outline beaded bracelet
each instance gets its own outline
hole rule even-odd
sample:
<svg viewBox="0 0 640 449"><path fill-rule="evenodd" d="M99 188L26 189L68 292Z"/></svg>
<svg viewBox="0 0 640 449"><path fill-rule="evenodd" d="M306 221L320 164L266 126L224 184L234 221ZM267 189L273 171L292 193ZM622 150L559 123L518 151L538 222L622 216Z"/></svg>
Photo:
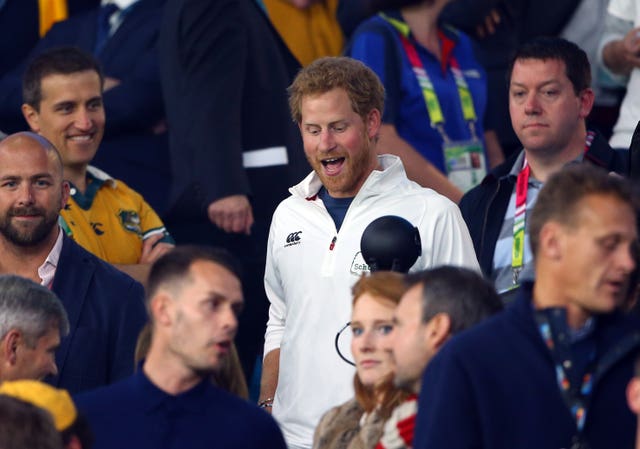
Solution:
<svg viewBox="0 0 640 449"><path fill-rule="evenodd" d="M258 405L261 408L270 408L272 407L274 398L272 397L268 398L267 398L259 402Z"/></svg>

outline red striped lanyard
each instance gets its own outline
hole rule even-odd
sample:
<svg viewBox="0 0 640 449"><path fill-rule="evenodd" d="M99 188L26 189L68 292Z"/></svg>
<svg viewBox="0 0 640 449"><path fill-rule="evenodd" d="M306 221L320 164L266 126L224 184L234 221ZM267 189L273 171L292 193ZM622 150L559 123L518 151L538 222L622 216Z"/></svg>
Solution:
<svg viewBox="0 0 640 449"><path fill-rule="evenodd" d="M516 198L514 219L513 234L512 259L513 286L518 285L518 277L524 265L524 255L526 208L530 172L530 168L525 154L523 165L517 177L516 184ZM586 153L590 147L595 136L595 132L589 131L586 137L584 153Z"/></svg>
<svg viewBox="0 0 640 449"><path fill-rule="evenodd" d="M383 14L379 15L392 25L398 32L402 44L422 92L432 127L437 129L445 142L449 142L450 140L444 131L443 125L445 121L443 113L434 87L413 43L408 39L409 27L403 22L389 17ZM475 128L475 122L477 118L470 91L456 58L451 54L449 59L451 64L451 68L458 91L463 117L468 124L473 138L476 139Z"/></svg>

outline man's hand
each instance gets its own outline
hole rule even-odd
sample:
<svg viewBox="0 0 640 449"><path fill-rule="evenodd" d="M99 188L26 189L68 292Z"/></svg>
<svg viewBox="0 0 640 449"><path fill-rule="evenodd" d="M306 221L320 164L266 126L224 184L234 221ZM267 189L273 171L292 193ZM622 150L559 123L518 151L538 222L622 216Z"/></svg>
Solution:
<svg viewBox="0 0 640 449"><path fill-rule="evenodd" d="M612 71L617 74L628 75L633 68L640 67L640 28L633 28L620 40L614 40L605 45L602 55L605 65Z"/></svg>
<svg viewBox="0 0 640 449"><path fill-rule="evenodd" d="M211 222L226 232L250 234L251 227L254 222L251 205L246 195L232 195L212 202L208 207L208 216Z"/></svg>
<svg viewBox="0 0 640 449"><path fill-rule="evenodd" d="M634 28L627 33L622 41L623 50L625 59L628 65L632 67L640 67L640 28Z"/></svg>
<svg viewBox="0 0 640 449"><path fill-rule="evenodd" d="M142 253L138 263L143 264L150 264L157 260L161 256L170 251L175 246L172 244L164 242L158 242L165 236L159 233L148 238L143 241Z"/></svg>
<svg viewBox="0 0 640 449"><path fill-rule="evenodd" d="M496 31L497 27L501 21L501 16L497 9L492 9L487 15L481 23L476 26L476 33L479 38L487 37L493 35Z"/></svg>

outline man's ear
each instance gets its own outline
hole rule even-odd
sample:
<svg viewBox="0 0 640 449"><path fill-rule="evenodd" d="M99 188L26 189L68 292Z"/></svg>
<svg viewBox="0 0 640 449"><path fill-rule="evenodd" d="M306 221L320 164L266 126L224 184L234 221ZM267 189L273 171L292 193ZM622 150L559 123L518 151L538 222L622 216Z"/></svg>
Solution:
<svg viewBox="0 0 640 449"><path fill-rule="evenodd" d="M429 320L426 337L428 346L434 355L442 346L443 346L450 336L451 324L451 319L449 315L445 313L439 313Z"/></svg>
<svg viewBox="0 0 640 449"><path fill-rule="evenodd" d="M637 415L640 413L640 377L636 376L631 379L632 380L628 383L626 391L627 400L629 408Z"/></svg>
<svg viewBox="0 0 640 449"><path fill-rule="evenodd" d="M592 88L587 88L582 91L579 95L580 107L580 118L586 118L592 110L595 100L595 94Z"/></svg>
<svg viewBox="0 0 640 449"><path fill-rule="evenodd" d="M7 363L12 366L17 363L17 357L18 347L21 343L22 335L20 331L16 329L10 329L2 341L1 349L3 353L3 357L6 362Z"/></svg>
<svg viewBox="0 0 640 449"><path fill-rule="evenodd" d="M39 113L34 107L30 105L25 103L21 107L22 112L24 117L32 131L38 133L40 132L39 117Z"/></svg>
<svg viewBox="0 0 640 449"><path fill-rule="evenodd" d="M549 221L543 225L539 235L539 243L538 254L544 256L549 259L555 260L562 256L563 242L563 230L561 224L553 221Z"/></svg>
<svg viewBox="0 0 640 449"><path fill-rule="evenodd" d="M372 140L378 136L380 131L381 123L381 113L378 109L373 109L368 113L365 125L366 125L368 139Z"/></svg>
<svg viewBox="0 0 640 449"><path fill-rule="evenodd" d="M70 185L68 181L63 181L62 184L62 188L61 205L60 207L62 210L67 203L69 199L70 195Z"/></svg>
<svg viewBox="0 0 640 449"><path fill-rule="evenodd" d="M150 300L149 309L154 321L161 326L167 326L171 324L173 319L171 311L173 300L168 293L161 290Z"/></svg>

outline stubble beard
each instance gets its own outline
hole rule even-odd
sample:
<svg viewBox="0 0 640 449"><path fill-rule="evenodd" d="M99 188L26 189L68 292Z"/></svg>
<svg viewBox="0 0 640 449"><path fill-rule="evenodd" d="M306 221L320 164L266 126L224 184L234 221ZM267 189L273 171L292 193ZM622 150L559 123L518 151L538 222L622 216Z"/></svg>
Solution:
<svg viewBox="0 0 640 449"><path fill-rule="evenodd" d="M58 212L51 213L41 208L33 207L25 207L23 208L12 208L4 215L0 221L0 234L7 240L16 246L25 247L35 246L43 242L50 234L56 225L58 220ZM14 225L12 221L13 217L21 215L35 215L40 216L44 219L32 228L28 228L24 230Z"/></svg>

